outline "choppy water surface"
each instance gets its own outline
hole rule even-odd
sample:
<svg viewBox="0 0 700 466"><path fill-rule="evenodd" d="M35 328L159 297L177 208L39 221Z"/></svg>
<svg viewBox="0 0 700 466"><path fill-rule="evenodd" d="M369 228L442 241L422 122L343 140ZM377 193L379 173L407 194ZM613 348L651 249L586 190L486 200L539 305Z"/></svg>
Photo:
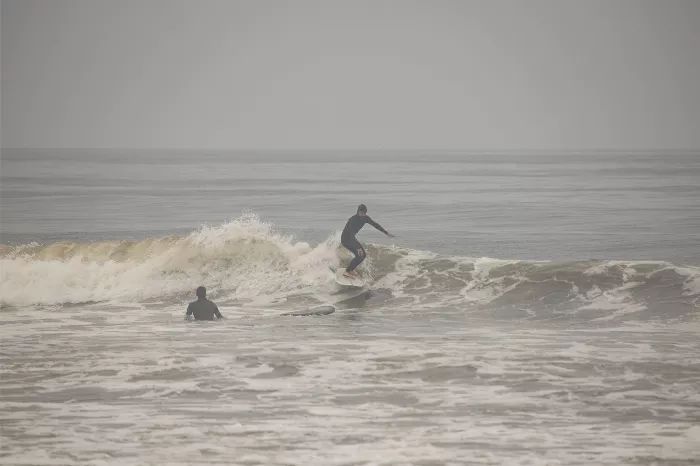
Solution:
<svg viewBox="0 0 700 466"><path fill-rule="evenodd" d="M266 465L539 464L694 464L700 456L700 272L698 265L700 185L698 155L593 157L501 156L442 157L357 155L337 161L314 155L265 156L220 154L112 153L26 152L4 153L2 167L1 321L0 459L3 464L262 464ZM364 289L339 288L328 269L350 258L338 245L338 231L359 201L369 205L372 217L400 237L391 241L366 226L360 235L370 254L362 269L370 284ZM205 284L227 320L213 323L184 323L185 307L199 284ZM327 305L336 311L324 316L291 317L281 314ZM366 176L348 184L359 169Z"/></svg>

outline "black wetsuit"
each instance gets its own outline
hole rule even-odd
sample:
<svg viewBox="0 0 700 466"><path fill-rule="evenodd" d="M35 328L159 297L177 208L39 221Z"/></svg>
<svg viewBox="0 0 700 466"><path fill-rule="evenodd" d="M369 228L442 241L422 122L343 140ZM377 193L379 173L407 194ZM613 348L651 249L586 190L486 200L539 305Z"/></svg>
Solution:
<svg viewBox="0 0 700 466"><path fill-rule="evenodd" d="M348 219L341 235L341 244L353 253L355 257L352 260L346 269L349 272L354 270L364 259L366 254L364 249L355 236L362 228L365 224L369 224L385 234L389 233L377 223L373 221L368 215L361 216L356 214ZM362 255L358 254L361 249Z"/></svg>
<svg viewBox="0 0 700 466"><path fill-rule="evenodd" d="M219 319L223 318L216 304L205 298L189 303L186 314L186 318L193 314L196 321L197 320L201 320L210 321L214 320L214 314Z"/></svg>

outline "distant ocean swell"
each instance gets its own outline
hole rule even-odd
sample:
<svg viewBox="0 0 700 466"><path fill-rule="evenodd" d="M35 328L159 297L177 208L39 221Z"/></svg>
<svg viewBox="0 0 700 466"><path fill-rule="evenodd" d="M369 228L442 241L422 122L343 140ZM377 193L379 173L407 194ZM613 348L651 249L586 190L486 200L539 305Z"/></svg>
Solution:
<svg viewBox="0 0 700 466"><path fill-rule="evenodd" d="M253 300L260 297L327 291L336 287L327 267L346 262L350 256L340 245L337 231L322 243L314 245L277 233L271 224L260 221L255 215L247 215L216 227L205 227L186 236L154 238L136 242L116 241L80 244L76 243L28 244L17 246L0 246L0 306L9 307L94 302L128 303L149 300L179 302L190 298L195 287L204 284L213 296L223 299ZM526 313L549 308L553 315L602 319L630 316L646 319L694 317L700 310L700 268L669 263L602 260L562 263L441 256L435 253L388 246L369 245L367 259L362 268L372 288L388 290L394 297L407 299L415 305L451 306Z"/></svg>

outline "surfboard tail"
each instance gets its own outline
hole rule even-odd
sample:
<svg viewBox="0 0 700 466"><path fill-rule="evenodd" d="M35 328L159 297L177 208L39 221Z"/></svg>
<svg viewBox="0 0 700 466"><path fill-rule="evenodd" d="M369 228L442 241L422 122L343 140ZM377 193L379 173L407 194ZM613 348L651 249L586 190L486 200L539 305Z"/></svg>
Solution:
<svg viewBox="0 0 700 466"><path fill-rule="evenodd" d="M365 283L363 277L348 277L344 275L344 268L338 268L334 275L335 280L338 284L346 286L361 287L365 286Z"/></svg>

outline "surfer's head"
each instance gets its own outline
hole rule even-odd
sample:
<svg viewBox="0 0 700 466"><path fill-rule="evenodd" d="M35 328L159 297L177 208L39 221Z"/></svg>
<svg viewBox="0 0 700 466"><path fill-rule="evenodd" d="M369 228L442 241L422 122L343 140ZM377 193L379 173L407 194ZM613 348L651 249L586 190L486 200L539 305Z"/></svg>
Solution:
<svg viewBox="0 0 700 466"><path fill-rule="evenodd" d="M363 216L367 214L367 208L364 204L360 204L357 209L357 214L361 216Z"/></svg>
<svg viewBox="0 0 700 466"><path fill-rule="evenodd" d="M200 299L204 299L206 296L206 288L203 286L199 286L196 290L196 296Z"/></svg>

